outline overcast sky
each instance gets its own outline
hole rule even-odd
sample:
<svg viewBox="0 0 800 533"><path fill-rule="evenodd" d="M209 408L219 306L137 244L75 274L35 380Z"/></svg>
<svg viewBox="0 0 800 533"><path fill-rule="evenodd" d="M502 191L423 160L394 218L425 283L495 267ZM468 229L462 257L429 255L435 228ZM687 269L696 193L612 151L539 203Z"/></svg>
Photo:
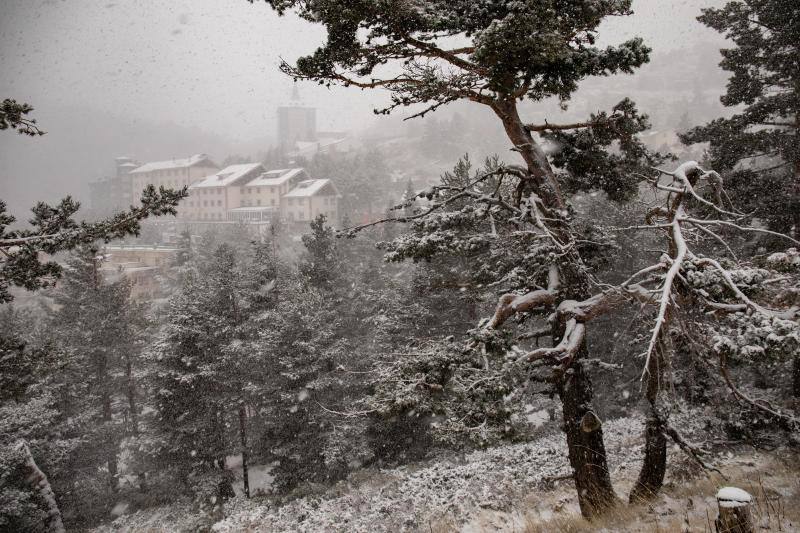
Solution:
<svg viewBox="0 0 800 533"><path fill-rule="evenodd" d="M292 83L278 71L280 56L291 60L310 51L324 38L324 31L293 17L279 18L263 3L249 4L244 0L1 0L0 9L0 95L26 101L86 106L133 118L149 118L201 129L236 141L273 134L275 107L289 98ZM601 35L607 43L640 34L658 51L686 47L698 42L715 38L715 34L694 20L701 7L723 3L719 0L634 0L635 16L611 20ZM326 89L303 83L300 96L320 107L320 127L326 129L350 129L374 120L370 105L380 101L378 96L354 90Z"/></svg>
<svg viewBox="0 0 800 533"><path fill-rule="evenodd" d="M10 134L0 135L0 196L22 221L28 208L37 200L54 201L68 194L86 201L89 182L112 173L114 156L131 155L143 161L185 157L194 153L209 153L221 163L227 155L257 156L273 144L276 133L276 107L289 101L293 82L278 71L281 56L289 61L313 51L325 38L324 30L294 17L279 18L262 0L252 5L244 0L0 0L0 98L9 97L31 103L47 135L37 140ZM658 70L661 61L674 61L675 55L659 60L659 53L692 48L698 43L709 43L708 53L715 55L722 38L694 20L702 7L724 4L724 0L634 0L635 16L610 19L600 31L601 45L611 44L640 34L655 51L653 63L646 68ZM359 131L387 118L374 116L372 109L388 102L385 94L348 88L327 89L308 82L300 84L301 99L317 107L319 129Z"/></svg>

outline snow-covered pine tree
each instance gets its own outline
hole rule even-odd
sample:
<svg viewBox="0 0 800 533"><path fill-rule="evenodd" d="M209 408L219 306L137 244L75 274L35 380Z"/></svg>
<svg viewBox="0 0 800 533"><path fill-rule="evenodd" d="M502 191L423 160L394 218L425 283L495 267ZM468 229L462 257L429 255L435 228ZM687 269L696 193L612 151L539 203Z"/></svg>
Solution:
<svg viewBox="0 0 800 533"><path fill-rule="evenodd" d="M149 380L155 394L155 407L158 414L155 422L156 446L153 459L155 469L168 469L176 474L181 482L194 484L193 489L204 501L206 497L215 500L231 494L232 489L224 471L225 458L232 452L232 438L226 428L229 417L238 412L238 398L231 398L230 390L238 385L230 381L222 354L224 348L232 339L237 325L236 300L241 291L242 272L234 248L224 244L206 253L191 270L185 273L182 285L170 302L161 336L149 358Z"/></svg>
<svg viewBox="0 0 800 533"><path fill-rule="evenodd" d="M176 206L187 194L186 190L173 190L148 186L142 193L141 204L104 220L96 222L77 222L73 219L81 204L68 197L54 206L40 202L32 210L31 228L15 230L9 229L17 219L8 213L5 203L0 200L0 256L0 303L13 300L9 290L12 285L32 290L53 285L63 271L56 261L42 258L83 245L88 246L99 240L109 241L131 235L139 235L141 221L151 216L174 215Z"/></svg>
<svg viewBox="0 0 800 533"><path fill-rule="evenodd" d="M30 104L24 103L20 103L13 99L9 98L5 98L0 104L0 130L14 130L23 135L35 136L46 134L38 126L36 120L28 116L34 109Z"/></svg>
<svg viewBox="0 0 800 533"><path fill-rule="evenodd" d="M761 220L772 230L792 235L800 241L800 72L797 67L797 58L800 54L800 4L778 0L734 0L719 8L704 9L698 21L726 36L736 46L721 50L723 59L719 66L731 73L726 92L721 98L723 105L736 109L734 116L714 120L707 124L687 131L681 137L684 143L710 143L709 154L711 165L723 174L731 197L740 209ZM794 362L794 395L800 398L800 355ZM773 246L782 244L774 237L763 235L761 240L771 241Z"/></svg>
<svg viewBox="0 0 800 533"><path fill-rule="evenodd" d="M65 510L64 521L71 526L91 524L110 510L119 487L119 465L120 443L134 432L138 413L136 374L143 318L142 309L130 300L130 285L128 281L103 279L98 266L99 258L94 249L83 247L67 260L65 276L51 293L52 301L38 329L28 324L30 343L19 353L31 371L15 400L16 409L5 403L3 414L14 413L14 419L8 419L8 437L24 438L41 469L46 472L58 500ZM36 412L22 415L29 408Z"/></svg>
<svg viewBox="0 0 800 533"><path fill-rule="evenodd" d="M0 322L4 325L0 339L0 437L0 531L63 531L61 512L56 501L48 496L52 489L46 478L31 479L30 463L42 465L52 473L57 471L53 464L59 455L73 449L69 441L62 440L57 412L53 407L56 402L49 390L41 388L43 371L48 367L46 353L29 345L30 332L34 319L27 313L7 305L0 308Z"/></svg>
<svg viewBox="0 0 800 533"><path fill-rule="evenodd" d="M401 106L419 105L418 117L459 99L486 105L495 114L525 165L503 165L495 171L481 174L464 186L438 185L421 194L431 203L412 216L392 218L388 221L412 223L415 233L400 239L400 245L390 253L419 258L461 249L487 249L489 259L514 258L517 268L510 268L498 280L505 290L491 319L480 327L470 348L500 349L513 361L551 368L549 379L561 399L570 460L582 513L589 518L617 503L606 465L601 422L591 406L592 390L586 366L592 362L586 344L586 323L626 301L657 304L651 339L643 355L645 365L642 380L656 384L668 349L665 339L681 283L680 271L697 255L686 247L685 233L694 232L721 239L711 228L736 222L688 216L696 201L723 217L738 215L724 208L715 195L713 202L698 195L694 186L703 181L712 193L723 195L721 177L690 161L667 174L674 182L664 186L648 169L663 157L646 151L636 135L649 125L627 98L608 112L597 112L583 122L526 124L519 115L519 101L555 97L565 104L583 78L631 71L647 61L649 51L638 38L603 50L595 46L597 29L604 17L630 14L630 0L557 2L521 1L376 2L353 5L342 0L267 0L280 14L293 9L302 17L327 27L328 41L313 54L281 67L289 76L321 83L390 90L392 103L380 112L387 113ZM635 196L642 181L650 181L666 202L647 213L647 228L667 232L667 258L638 272L621 284L609 286L597 280L590 266L599 244L582 231L568 202L570 192L598 188L617 201ZM682 440L659 413L657 396L647 393L652 406L646 433L647 448L639 482L645 488L631 497L650 496L661 485L665 464L665 435ZM514 357L515 341L505 341L498 331L512 316L521 319L549 315L549 326L541 336L553 338L553 346L522 350ZM721 273L732 293L724 295L737 303L699 300L704 306L769 315L783 312L760 307L741 292L718 260L702 258L703 267ZM487 194L479 185L494 176L503 184ZM547 137L559 141L548 158L542 143ZM518 341L539 333L538 329L518 336ZM445 208L463 203L463 207L452 214Z"/></svg>
<svg viewBox="0 0 800 533"><path fill-rule="evenodd" d="M98 403L94 408L105 426L103 447L108 455L109 485L114 489L117 483L116 449L123 435L135 432L135 422L138 415L134 370L138 365L141 332L145 322L143 306L131 300L131 283L123 277L108 279L100 269L103 259L94 248L83 248L67 262L68 274L52 293L54 308L47 321L48 328L53 334L53 341L63 350L71 352L79 359L79 365L89 372L90 391L88 396L96 399ZM130 425L126 428L122 423L123 418Z"/></svg>
<svg viewBox="0 0 800 533"><path fill-rule="evenodd" d="M649 49L638 38L602 50L595 45L597 27L605 17L630 14L630 0L549 2L533 1L437 1L424 4L386 1L354 5L343 0L267 0L280 14L292 9L308 20L326 26L328 41L313 54L299 59L296 65L282 64L282 70L294 78L365 88L388 88L393 101L382 113L410 104L424 106L415 116L421 116L451 102L463 99L488 106L501 122L514 150L521 155L525 165L509 165L505 173L505 184L514 182L512 195L501 201L489 196L478 203L487 209L495 203L511 215L540 226L553 250L541 250L542 257L552 257L537 271L529 271L526 275L542 293L548 302L588 298L592 280L577 247L581 238L571 230L563 177L553 168L536 133L582 132L563 139L576 142L562 158L569 171L585 173L571 176L571 185L599 186L618 197L630 196L636 189L629 174L616 173L602 178L577 162L580 154L589 154L601 168L614 168L616 163L642 160L641 146L632 139L647 123L627 100L608 113L598 113L585 122L573 124L525 124L519 113L519 101L555 97L565 103L583 78L632 71L648 60ZM615 498L606 466L602 430L581 432L579 420L591 413L591 386L579 360L588 354L582 338L559 388L563 400L565 429L582 511L587 518L615 504ZM616 140L625 155L613 156L603 149ZM560 339L567 329L566 321L554 324L553 335ZM542 303L538 298L527 298L527 311ZM511 308L492 323L497 327L512 313ZM393 61L398 70L390 75L383 65ZM509 304L515 295L507 294L500 300ZM467 189L453 201L473 194Z"/></svg>
<svg viewBox="0 0 800 533"><path fill-rule="evenodd" d="M193 491L207 504L210 498L216 501L231 493L230 474L223 469L226 456L241 454L245 491L249 496L248 465L251 449L259 450L258 442L266 424L261 416L265 405L275 404L272 384L278 380L279 366L266 341L282 325L277 321L278 281L286 269L276 259L271 243L253 243L247 248L235 248L224 243L188 262L182 286L170 303L166 325L156 349L150 356L150 381L155 393L158 416L154 428L155 446L152 466L174 468L181 480L194 484Z"/></svg>
<svg viewBox="0 0 800 533"><path fill-rule="evenodd" d="M686 143L710 143L709 155L711 165L725 176L727 188L738 207L765 222L772 230L792 235L800 241L800 111L800 72L797 67L797 58L800 54L800 5L782 0L733 0L723 7L704 9L699 21L722 34L733 43L734 47L722 49L721 67L731 73L726 92L721 98L722 103L736 112L730 117L717 119L683 133L682 140Z"/></svg>

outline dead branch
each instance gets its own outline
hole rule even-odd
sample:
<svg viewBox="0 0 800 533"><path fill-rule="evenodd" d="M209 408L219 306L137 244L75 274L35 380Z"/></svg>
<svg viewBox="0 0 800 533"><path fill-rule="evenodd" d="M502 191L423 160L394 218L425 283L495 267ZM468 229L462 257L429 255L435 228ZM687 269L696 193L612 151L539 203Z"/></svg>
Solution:
<svg viewBox="0 0 800 533"><path fill-rule="evenodd" d="M773 416L785 424L788 429L795 430L799 427L800 421L791 415L785 414L774 409L769 406L760 403L750 398L739 390L733 382L728 370L727 363L727 357L723 351L719 351L719 370L725 382L732 393L736 398L747 403L756 408Z"/></svg>

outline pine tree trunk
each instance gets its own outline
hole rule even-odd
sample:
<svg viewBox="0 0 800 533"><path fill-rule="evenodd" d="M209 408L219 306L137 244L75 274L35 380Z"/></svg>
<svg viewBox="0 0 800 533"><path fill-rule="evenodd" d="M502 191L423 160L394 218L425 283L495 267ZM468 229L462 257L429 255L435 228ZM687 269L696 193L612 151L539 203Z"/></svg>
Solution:
<svg viewBox="0 0 800 533"><path fill-rule="evenodd" d="M34 459L26 442L20 439L15 448L24 455L24 465L26 481L32 490L47 505L45 523L46 530L50 533L66 533L61 514L53 491L46 476L39 468Z"/></svg>
<svg viewBox="0 0 800 533"><path fill-rule="evenodd" d="M650 414L645 425L645 454L637 482L632 489L629 498L631 502L651 500L658 493L663 485L666 468L667 455L666 450L666 437L663 432L666 421L659 412L659 395L664 377L664 366L672 347L669 331L673 311L668 307L653 351L648 359L646 370L647 380L646 398L649 404ZM683 201L683 195L679 194L673 199L670 209L670 221L673 220ZM669 256L674 259L678 256L678 244L675 240L675 235L671 234L669 244ZM693 172L688 178L691 184L695 185L698 175Z"/></svg>
<svg viewBox="0 0 800 533"><path fill-rule="evenodd" d="M800 400L800 353L793 358L793 380L792 385L793 397ZM800 202L800 158L794 162L793 168L794 170L794 194L796 202ZM794 210L793 216L794 228L794 236L795 240L800 240L800 208ZM796 135L800 135L800 115L796 116L796 127L795 129Z"/></svg>
<svg viewBox="0 0 800 533"><path fill-rule="evenodd" d="M126 392L129 410L131 435L138 436L139 431L138 424L138 416L136 400L136 385L133 377L131 356L128 353L126 363L126 374L127 388Z"/></svg>
<svg viewBox="0 0 800 533"><path fill-rule="evenodd" d="M131 435L135 438L139 437L138 416L138 409L136 399L136 384L133 375L131 354L128 352L126 362L126 371L127 391L126 391L128 403L130 420L130 429ZM146 482L146 477L145 472L138 472L137 477L139 484L139 488L141 492L147 491Z"/></svg>
<svg viewBox="0 0 800 533"><path fill-rule="evenodd" d="M556 384L562 405L565 434L580 507L583 516L589 520L617 504L618 499L614 491L607 465L607 458L600 420L592 409L593 390L590 379L580 361L589 354L585 339L577 355ZM554 173L542 148L525 127L518 113L516 99L510 98L504 102L496 104L493 109L502 122L507 135L526 163L529 179L520 181L515 200L517 204L529 190L535 190L549 208L560 209L565 208L565 201ZM577 268L562 267L562 292L564 298L585 299L588 295L588 281L584 270ZM556 324L553 331L555 339L560 339L563 334L563 324ZM572 238L567 229L553 231L560 237L568 240Z"/></svg>
<svg viewBox="0 0 800 533"><path fill-rule="evenodd" d="M581 514L589 520L616 505L617 499L609 474L603 436L602 425L591 407L593 391L590 379L580 362L566 371L564 378L557 386L563 409L563 429L567 439L569 461L572 468ZM581 351L585 358L586 349L585 344Z"/></svg>
<svg viewBox="0 0 800 533"><path fill-rule="evenodd" d="M108 482L112 491L116 492L118 488L118 476L117 459L116 440L112 438L108 438L106 443L107 449L106 448L107 466L109 477ZM102 395L103 413L103 420L106 432L108 431L112 422L111 397L107 387L105 387Z"/></svg>
<svg viewBox="0 0 800 533"><path fill-rule="evenodd" d="M657 414L651 414L646 421L645 430L645 449L644 458L637 482L632 489L629 497L631 503L641 502L651 500L662 487L666 469L666 438L663 432L661 421Z"/></svg>
<svg viewBox="0 0 800 533"><path fill-rule="evenodd" d="M794 179L793 188L795 202L800 202L800 156L793 163L793 173ZM800 208L794 210L793 214L794 236L795 240L800 240ZM800 113L796 114L794 131L796 136L800 135Z"/></svg>
<svg viewBox="0 0 800 533"><path fill-rule="evenodd" d="M646 397L649 404L650 412L645 424L645 446L643 462L637 482L632 489L629 498L630 503L650 500L659 492L663 484L666 468L667 455L666 450L666 438L663 431L663 421L658 411L658 399L663 377L663 359L666 343L664 338L665 334L662 334L655 351L651 356L646 370L648 379L647 384ZM667 313L666 320L664 327L668 326L670 313Z"/></svg>
<svg viewBox="0 0 800 533"><path fill-rule="evenodd" d="M247 417L245 403L240 403L238 412L239 418L240 439L241 445L242 466L243 476L243 485L245 497L249 499L250 497L250 492L248 466L247 436L246 433L246 421Z"/></svg>

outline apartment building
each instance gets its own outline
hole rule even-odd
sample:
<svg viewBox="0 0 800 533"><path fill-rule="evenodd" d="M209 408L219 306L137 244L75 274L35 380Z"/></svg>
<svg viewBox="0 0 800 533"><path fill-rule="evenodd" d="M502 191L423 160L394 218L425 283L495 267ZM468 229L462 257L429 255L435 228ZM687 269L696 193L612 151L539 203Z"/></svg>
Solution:
<svg viewBox="0 0 800 533"><path fill-rule="evenodd" d="M127 157L117 158L117 174L113 179L107 178L93 184L93 204L99 207L118 206L121 201L128 205L140 196L142 190L149 184L159 187L177 188L188 187L188 195L177 208L178 221L196 224L242 222L268 224L277 220L305 224L320 214L325 214L332 223L338 220L339 193L330 179L311 179L303 168L289 168L268 170L260 163L235 164L220 170L205 154L198 154L188 158L139 164ZM166 222L155 220L148 223L156 224Z"/></svg>
<svg viewBox="0 0 800 533"><path fill-rule="evenodd" d="M188 158L146 163L134 169L128 174L131 180L132 194L133 198L138 198L145 187L150 184L154 185L158 188L162 186L169 188L177 189L190 186L197 181L210 175L220 169L206 154L197 154Z"/></svg>
<svg viewBox="0 0 800 533"><path fill-rule="evenodd" d="M178 217L184 219L206 221L223 221L228 219L227 215L228 211L241 205L239 185L247 183L262 175L266 171L260 163L231 165L213 174L205 176L191 184L189 188L189 197L182 202L178 210Z"/></svg>
<svg viewBox="0 0 800 533"><path fill-rule="evenodd" d="M267 171L254 180L240 187L240 207L273 207L279 210L281 197L292 189L300 182L308 178L303 168L292 168Z"/></svg>
<svg viewBox="0 0 800 533"><path fill-rule="evenodd" d="M321 214L325 215L330 222L338 220L338 192L330 179L309 179L301 182L294 188L282 197L281 211L288 222L305 223L309 222Z"/></svg>
<svg viewBox="0 0 800 533"><path fill-rule="evenodd" d="M259 163L229 166L192 184L189 188L189 196L179 208L179 218L196 222L235 222L268 223L280 218L289 222L308 222L322 212L331 222L338 220L338 191L329 179L316 180L310 179L303 168L267 170Z"/></svg>

